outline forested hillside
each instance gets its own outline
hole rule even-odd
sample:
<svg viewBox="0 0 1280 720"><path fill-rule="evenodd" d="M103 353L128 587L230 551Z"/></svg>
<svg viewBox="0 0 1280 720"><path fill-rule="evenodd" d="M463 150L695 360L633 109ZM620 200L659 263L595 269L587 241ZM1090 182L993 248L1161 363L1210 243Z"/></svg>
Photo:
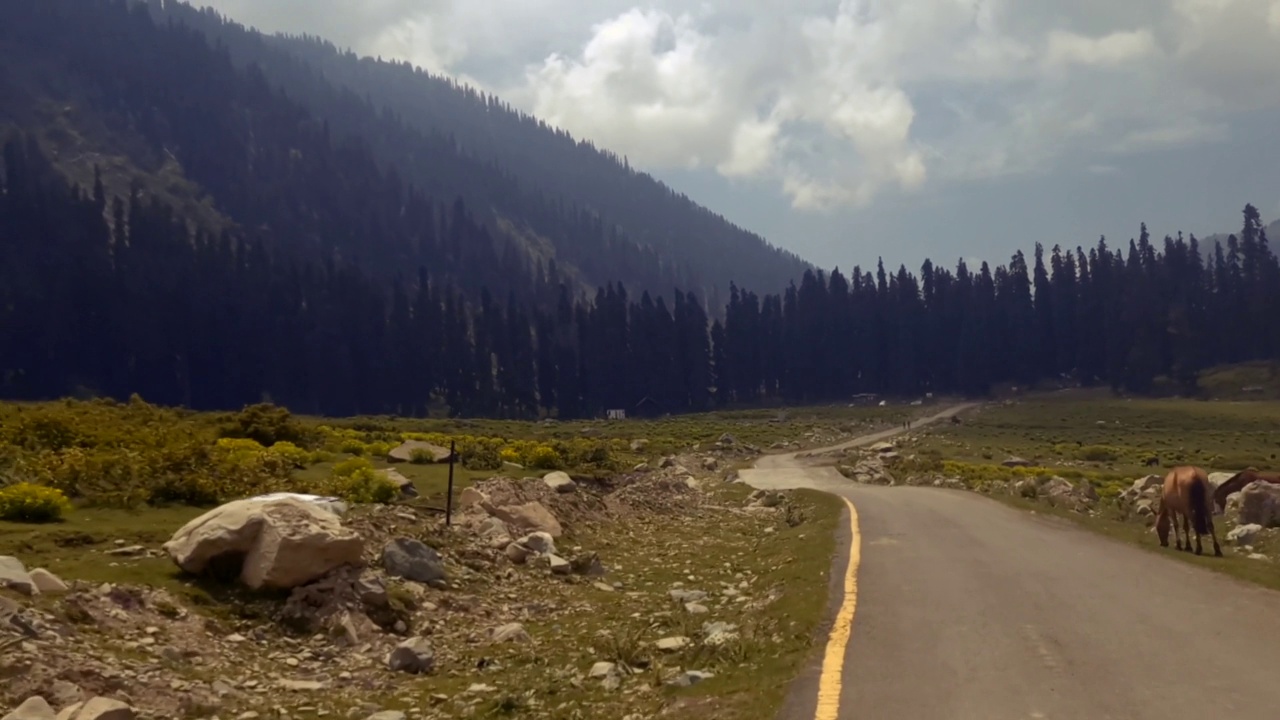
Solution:
<svg viewBox="0 0 1280 720"><path fill-rule="evenodd" d="M318 259L335 252L383 279L421 264L473 294L483 285L497 290L507 279L545 274L582 292L611 281L669 296L676 286L714 298L724 294L729 282L779 290L808 267L791 254L777 250L602 153L474 91L397 64L355 59L317 41L267 37L174 2L125 5L122 0L20 0L0 34L0 59L8 69L0 83L0 121L39 133L58 167L83 184L89 183L93 165L114 154L103 175L107 188L124 194L138 176L155 181L145 190L161 195L207 229L237 227ZM465 241L470 257L441 257L434 244L433 215L447 214L459 198L484 232ZM402 206L417 210L407 222Z"/></svg>
<svg viewBox="0 0 1280 720"><path fill-rule="evenodd" d="M7 126L0 189L0 396L27 399L96 394L208 409L233 408L268 397L300 412L421 414L442 406L454 414L581 417L613 408L652 414L767 402L844 402L854 393L984 393L996 383L1070 379L1142 394L1167 375L1191 393L1199 370L1215 363L1275 359L1280 351L1280 269L1256 210L1246 205L1241 233L1203 248L1194 237L1152 241L1143 230L1127 247L1056 248L1015 255L1006 266L944 269L926 261L920 270L807 271L779 292L767 281L727 285L723 302L708 296L689 259L674 262L596 215L505 171L493 154L420 127L325 79L302 61L274 55L276 80L229 46L238 43L273 52L263 39L202 15L228 33L211 41L177 17L155 22L156 9L110 0L25 0L9 5L0 36L0 125ZM524 207L523 232L493 223L491 209ZM403 67L356 64L372 73L399 72L413 85L437 82ZM528 232L538 222L564 231L551 249ZM597 265L551 262L566 255L600 260ZM531 133L548 132L511 113Z"/></svg>

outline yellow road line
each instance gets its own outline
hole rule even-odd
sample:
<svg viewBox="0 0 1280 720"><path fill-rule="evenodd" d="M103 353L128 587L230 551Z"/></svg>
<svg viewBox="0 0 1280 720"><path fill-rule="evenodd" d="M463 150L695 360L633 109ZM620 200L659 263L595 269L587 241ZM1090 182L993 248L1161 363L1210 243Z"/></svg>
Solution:
<svg viewBox="0 0 1280 720"><path fill-rule="evenodd" d="M851 633L857 598L856 576L860 561L860 537L857 513L853 504L845 497L849 512L850 534L849 558L845 574L843 598L830 633L820 676L815 720L838 720L842 681L842 673L847 648Z"/></svg>

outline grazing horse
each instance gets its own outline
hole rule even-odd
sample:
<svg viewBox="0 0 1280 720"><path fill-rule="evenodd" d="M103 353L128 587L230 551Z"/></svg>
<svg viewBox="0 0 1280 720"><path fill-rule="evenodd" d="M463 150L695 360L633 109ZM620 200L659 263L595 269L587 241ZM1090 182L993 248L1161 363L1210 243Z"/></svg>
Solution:
<svg viewBox="0 0 1280 720"><path fill-rule="evenodd" d="M1187 466L1178 466L1169 471L1164 480L1160 507L1157 517L1156 528L1162 547L1168 547L1168 531L1172 524L1178 550L1191 552L1190 531L1193 526L1196 536L1195 553L1200 556L1203 552L1200 539L1202 534L1211 534L1215 556L1223 557L1216 535L1209 504L1210 486L1207 475L1202 468ZM1178 515L1182 516L1182 535L1178 534Z"/></svg>
<svg viewBox="0 0 1280 720"><path fill-rule="evenodd" d="M1238 473L1223 483L1214 491L1213 496L1215 507L1224 512L1227 499L1231 494L1242 490L1251 483L1258 481L1274 484L1280 484L1280 472L1263 472L1251 467Z"/></svg>

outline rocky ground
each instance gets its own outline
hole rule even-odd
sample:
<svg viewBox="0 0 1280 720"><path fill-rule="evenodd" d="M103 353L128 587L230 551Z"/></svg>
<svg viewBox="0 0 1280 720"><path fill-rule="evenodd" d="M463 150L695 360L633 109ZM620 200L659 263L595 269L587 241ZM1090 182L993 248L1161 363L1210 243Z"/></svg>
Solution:
<svg viewBox="0 0 1280 720"><path fill-rule="evenodd" d="M273 510L249 509L256 544L229 569L200 543L231 542L248 531L193 523L161 547L114 545L84 549L123 569L160 555L201 572L200 584L227 587L216 604L199 605L162 584L88 583L23 566L21 556L0 560L0 702L15 720L66 718L447 718L503 715L536 718L640 718L702 715L707 706L691 701L750 685L753 674L807 650L812 632L787 613L787 599L826 586L822 572L800 584L789 573L809 547L825 548L805 533L829 534L834 525L815 522L815 505L781 494L753 493L733 483L732 464L753 454L727 438L710 450L657 460L618 477L600 480L553 473L545 478L494 478L461 492L451 527L440 514L414 503L333 510L274 501Z"/></svg>

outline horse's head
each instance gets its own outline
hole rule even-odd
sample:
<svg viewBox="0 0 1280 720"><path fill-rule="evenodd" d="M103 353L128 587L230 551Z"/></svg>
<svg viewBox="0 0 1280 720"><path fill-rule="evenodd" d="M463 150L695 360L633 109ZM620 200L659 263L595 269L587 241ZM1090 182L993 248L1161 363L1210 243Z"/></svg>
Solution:
<svg viewBox="0 0 1280 720"><path fill-rule="evenodd" d="M1215 512L1225 512L1227 498L1233 493L1240 491L1256 477L1257 471L1252 468L1248 468L1234 475L1219 485L1213 492L1213 501Z"/></svg>
<svg viewBox="0 0 1280 720"><path fill-rule="evenodd" d="M1161 546L1167 546L1171 522L1169 515L1165 512L1163 506L1158 513L1154 529L1158 536Z"/></svg>

